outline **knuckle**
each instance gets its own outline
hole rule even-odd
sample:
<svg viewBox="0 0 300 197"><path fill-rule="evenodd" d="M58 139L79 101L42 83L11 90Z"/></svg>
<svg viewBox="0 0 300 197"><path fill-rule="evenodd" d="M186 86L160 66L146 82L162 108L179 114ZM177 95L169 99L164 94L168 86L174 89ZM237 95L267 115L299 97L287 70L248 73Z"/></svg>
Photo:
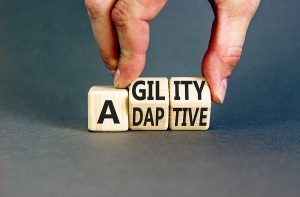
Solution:
<svg viewBox="0 0 300 197"><path fill-rule="evenodd" d="M229 65L228 66L233 69L239 62L240 61L240 57L224 57L223 60L225 63L225 65Z"/></svg>
<svg viewBox="0 0 300 197"><path fill-rule="evenodd" d="M233 46L235 47L229 47L226 51L222 58L224 63L233 69L239 62L242 54L242 47L238 46Z"/></svg>
<svg viewBox="0 0 300 197"><path fill-rule="evenodd" d="M105 16L107 8L105 7L108 7L104 5L102 0L85 0L85 5L88 12L89 16L91 20L95 20L103 18Z"/></svg>
<svg viewBox="0 0 300 197"><path fill-rule="evenodd" d="M130 15L128 1L126 0L121 0L117 2L117 3L112 10L111 15L112 19L117 26L124 26L130 18Z"/></svg>

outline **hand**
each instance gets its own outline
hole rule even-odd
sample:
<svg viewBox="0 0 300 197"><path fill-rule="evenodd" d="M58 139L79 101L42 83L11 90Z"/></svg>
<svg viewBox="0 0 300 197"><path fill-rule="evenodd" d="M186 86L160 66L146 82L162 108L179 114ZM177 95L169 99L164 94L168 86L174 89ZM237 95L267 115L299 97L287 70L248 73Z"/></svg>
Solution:
<svg viewBox="0 0 300 197"><path fill-rule="evenodd" d="M149 26L147 21L151 20L158 14L168 0L85 0L86 5L93 29L94 35L99 48L101 56L105 64L111 71L114 75L114 83L115 87L120 88L126 87L141 74L145 64L147 50L149 42ZM224 100L227 88L227 81L230 76L233 69L240 59L247 29L250 22L259 4L260 0L210 0L211 4L213 8L215 15L210 42L202 63L202 72L207 80L210 87L213 101L221 104Z"/></svg>

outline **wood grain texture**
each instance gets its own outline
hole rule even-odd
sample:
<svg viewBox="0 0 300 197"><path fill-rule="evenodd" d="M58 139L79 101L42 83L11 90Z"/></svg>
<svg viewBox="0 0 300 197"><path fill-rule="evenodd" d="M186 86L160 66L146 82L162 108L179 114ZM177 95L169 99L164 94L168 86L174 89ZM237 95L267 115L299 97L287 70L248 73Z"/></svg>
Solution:
<svg viewBox="0 0 300 197"><path fill-rule="evenodd" d="M165 130L168 128L169 110L169 95L168 78L139 78L130 85L129 90L129 123L130 129L135 130Z"/></svg>
<svg viewBox="0 0 300 197"><path fill-rule="evenodd" d="M88 129L91 131L124 131L128 130L128 91L125 89L117 89L111 86L94 86L89 89L88 95ZM102 118L100 117L102 113ZM112 116L115 114L117 116Z"/></svg>
<svg viewBox="0 0 300 197"><path fill-rule="evenodd" d="M169 125L170 129L175 130L208 130L210 122L211 106L211 96L210 91L208 85L206 81L203 77L173 77L169 79L170 97L170 120Z"/></svg>

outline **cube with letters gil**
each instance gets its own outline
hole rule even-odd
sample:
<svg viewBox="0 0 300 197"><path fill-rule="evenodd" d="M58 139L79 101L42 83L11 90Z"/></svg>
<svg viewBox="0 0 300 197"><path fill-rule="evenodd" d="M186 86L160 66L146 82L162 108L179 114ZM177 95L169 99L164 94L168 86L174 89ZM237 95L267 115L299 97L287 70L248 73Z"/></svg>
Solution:
<svg viewBox="0 0 300 197"><path fill-rule="evenodd" d="M173 77L169 80L170 94L170 120L169 127L173 130L206 130L209 128L211 108L211 96L210 91L208 85L206 81L203 77Z"/></svg>
<svg viewBox="0 0 300 197"><path fill-rule="evenodd" d="M139 78L130 84L129 91L129 123L130 129L135 130L165 130L168 128L169 108L169 99L168 78Z"/></svg>

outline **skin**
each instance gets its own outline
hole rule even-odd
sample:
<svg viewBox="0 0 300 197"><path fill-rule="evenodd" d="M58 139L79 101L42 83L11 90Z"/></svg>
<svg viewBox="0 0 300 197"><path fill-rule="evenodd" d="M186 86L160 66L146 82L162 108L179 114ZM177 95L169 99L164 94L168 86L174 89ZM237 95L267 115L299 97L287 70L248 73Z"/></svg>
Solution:
<svg viewBox="0 0 300 197"><path fill-rule="evenodd" d="M156 17L167 2L167 0L85 0L86 7L89 15L92 26L95 39L99 48L100 54L105 64L114 76L114 85L118 88L125 88L140 75L143 70L146 59L146 54L149 43L149 36L150 28L148 22ZM242 54L242 49L249 24L258 7L260 0L210 0L214 12L215 18L212 27L211 36L208 48L202 62L202 73L210 86L213 102L218 103L223 103L226 93L228 80L234 68L238 63Z"/></svg>

